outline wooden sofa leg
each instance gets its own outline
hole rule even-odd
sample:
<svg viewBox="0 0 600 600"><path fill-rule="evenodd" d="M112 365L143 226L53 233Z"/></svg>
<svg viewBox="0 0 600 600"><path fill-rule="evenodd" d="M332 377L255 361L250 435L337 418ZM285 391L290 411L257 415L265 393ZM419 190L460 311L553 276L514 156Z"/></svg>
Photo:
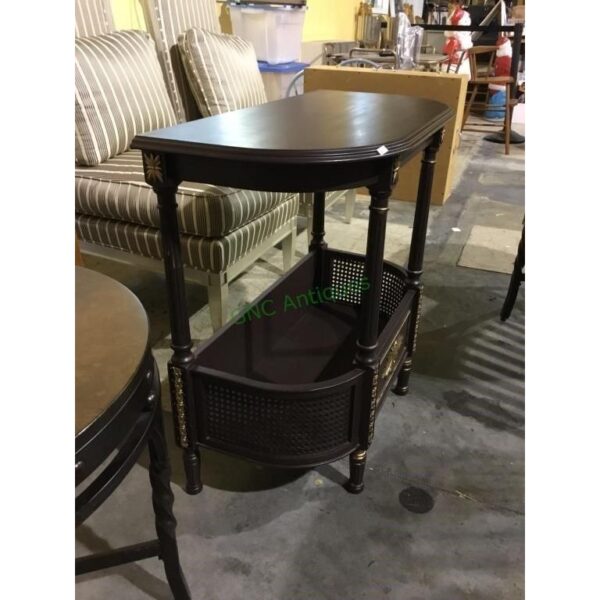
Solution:
<svg viewBox="0 0 600 600"><path fill-rule="evenodd" d="M346 192L345 199L346 200L345 213L346 223L351 224L353 216L356 199L356 189L351 189Z"/></svg>
<svg viewBox="0 0 600 600"><path fill-rule="evenodd" d="M228 306L228 283L223 281L223 276L218 274L210 274L209 278L208 291L209 308L210 312L213 331L217 331L227 322L228 318L227 310Z"/></svg>
<svg viewBox="0 0 600 600"><path fill-rule="evenodd" d="M283 267L283 271L286 272L292 267L295 250L296 244L296 227L297 229L296 219L293 219L290 233L282 241Z"/></svg>

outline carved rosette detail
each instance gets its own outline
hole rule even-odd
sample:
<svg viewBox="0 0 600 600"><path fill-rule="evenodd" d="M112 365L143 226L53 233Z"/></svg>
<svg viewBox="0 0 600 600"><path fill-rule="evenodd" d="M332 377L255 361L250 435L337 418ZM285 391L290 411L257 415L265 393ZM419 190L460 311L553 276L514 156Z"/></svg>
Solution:
<svg viewBox="0 0 600 600"><path fill-rule="evenodd" d="M146 179L151 183L159 182L163 183L163 173L162 169L161 156L157 154L148 153L144 153L144 164Z"/></svg>
<svg viewBox="0 0 600 600"><path fill-rule="evenodd" d="M172 386L171 395L173 412L176 422L176 431L178 438L179 445L186 449L189 445L187 433L184 390L182 372L178 367L170 366Z"/></svg>

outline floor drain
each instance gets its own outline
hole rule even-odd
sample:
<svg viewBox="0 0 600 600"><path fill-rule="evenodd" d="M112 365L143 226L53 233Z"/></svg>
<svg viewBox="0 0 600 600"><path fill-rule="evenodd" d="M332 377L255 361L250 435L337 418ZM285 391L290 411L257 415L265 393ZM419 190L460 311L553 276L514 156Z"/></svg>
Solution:
<svg viewBox="0 0 600 600"><path fill-rule="evenodd" d="M401 491L399 495L400 504L410 512L421 514L431 511L434 505L434 501L431 495L421 488L410 487Z"/></svg>

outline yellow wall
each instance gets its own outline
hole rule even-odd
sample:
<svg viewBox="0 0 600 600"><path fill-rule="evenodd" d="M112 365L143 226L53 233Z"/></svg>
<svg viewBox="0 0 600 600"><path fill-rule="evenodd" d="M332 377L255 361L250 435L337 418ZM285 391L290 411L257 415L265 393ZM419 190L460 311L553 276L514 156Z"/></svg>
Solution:
<svg viewBox="0 0 600 600"><path fill-rule="evenodd" d="M328 40L355 40L355 15L361 0L308 0L307 4L308 8L306 15L303 34L303 41Z"/></svg>
<svg viewBox="0 0 600 600"><path fill-rule="evenodd" d="M115 23L116 29L147 29L140 0L111 0L113 16Z"/></svg>
<svg viewBox="0 0 600 600"><path fill-rule="evenodd" d="M355 13L361 0L308 0L308 10L306 16L303 35L303 41L328 40L353 40L355 33ZM146 29L142 8L139 0L111 0L116 28L121 29ZM222 20L223 30L227 32L228 28Z"/></svg>

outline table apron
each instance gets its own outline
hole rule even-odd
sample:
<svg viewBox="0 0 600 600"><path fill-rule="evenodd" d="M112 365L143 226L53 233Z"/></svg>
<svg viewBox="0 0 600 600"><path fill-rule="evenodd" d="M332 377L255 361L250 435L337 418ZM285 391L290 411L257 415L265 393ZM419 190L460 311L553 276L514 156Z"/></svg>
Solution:
<svg viewBox="0 0 600 600"><path fill-rule="evenodd" d="M312 192L342 190L377 184L381 176L395 166L401 166L427 147L433 138L428 138L419 147L401 155L378 157L372 159L359 161L306 164L285 162L275 164L258 161L249 161L232 158L227 159L166 153L165 157L167 179L174 182L187 181L252 190L275 192Z"/></svg>

